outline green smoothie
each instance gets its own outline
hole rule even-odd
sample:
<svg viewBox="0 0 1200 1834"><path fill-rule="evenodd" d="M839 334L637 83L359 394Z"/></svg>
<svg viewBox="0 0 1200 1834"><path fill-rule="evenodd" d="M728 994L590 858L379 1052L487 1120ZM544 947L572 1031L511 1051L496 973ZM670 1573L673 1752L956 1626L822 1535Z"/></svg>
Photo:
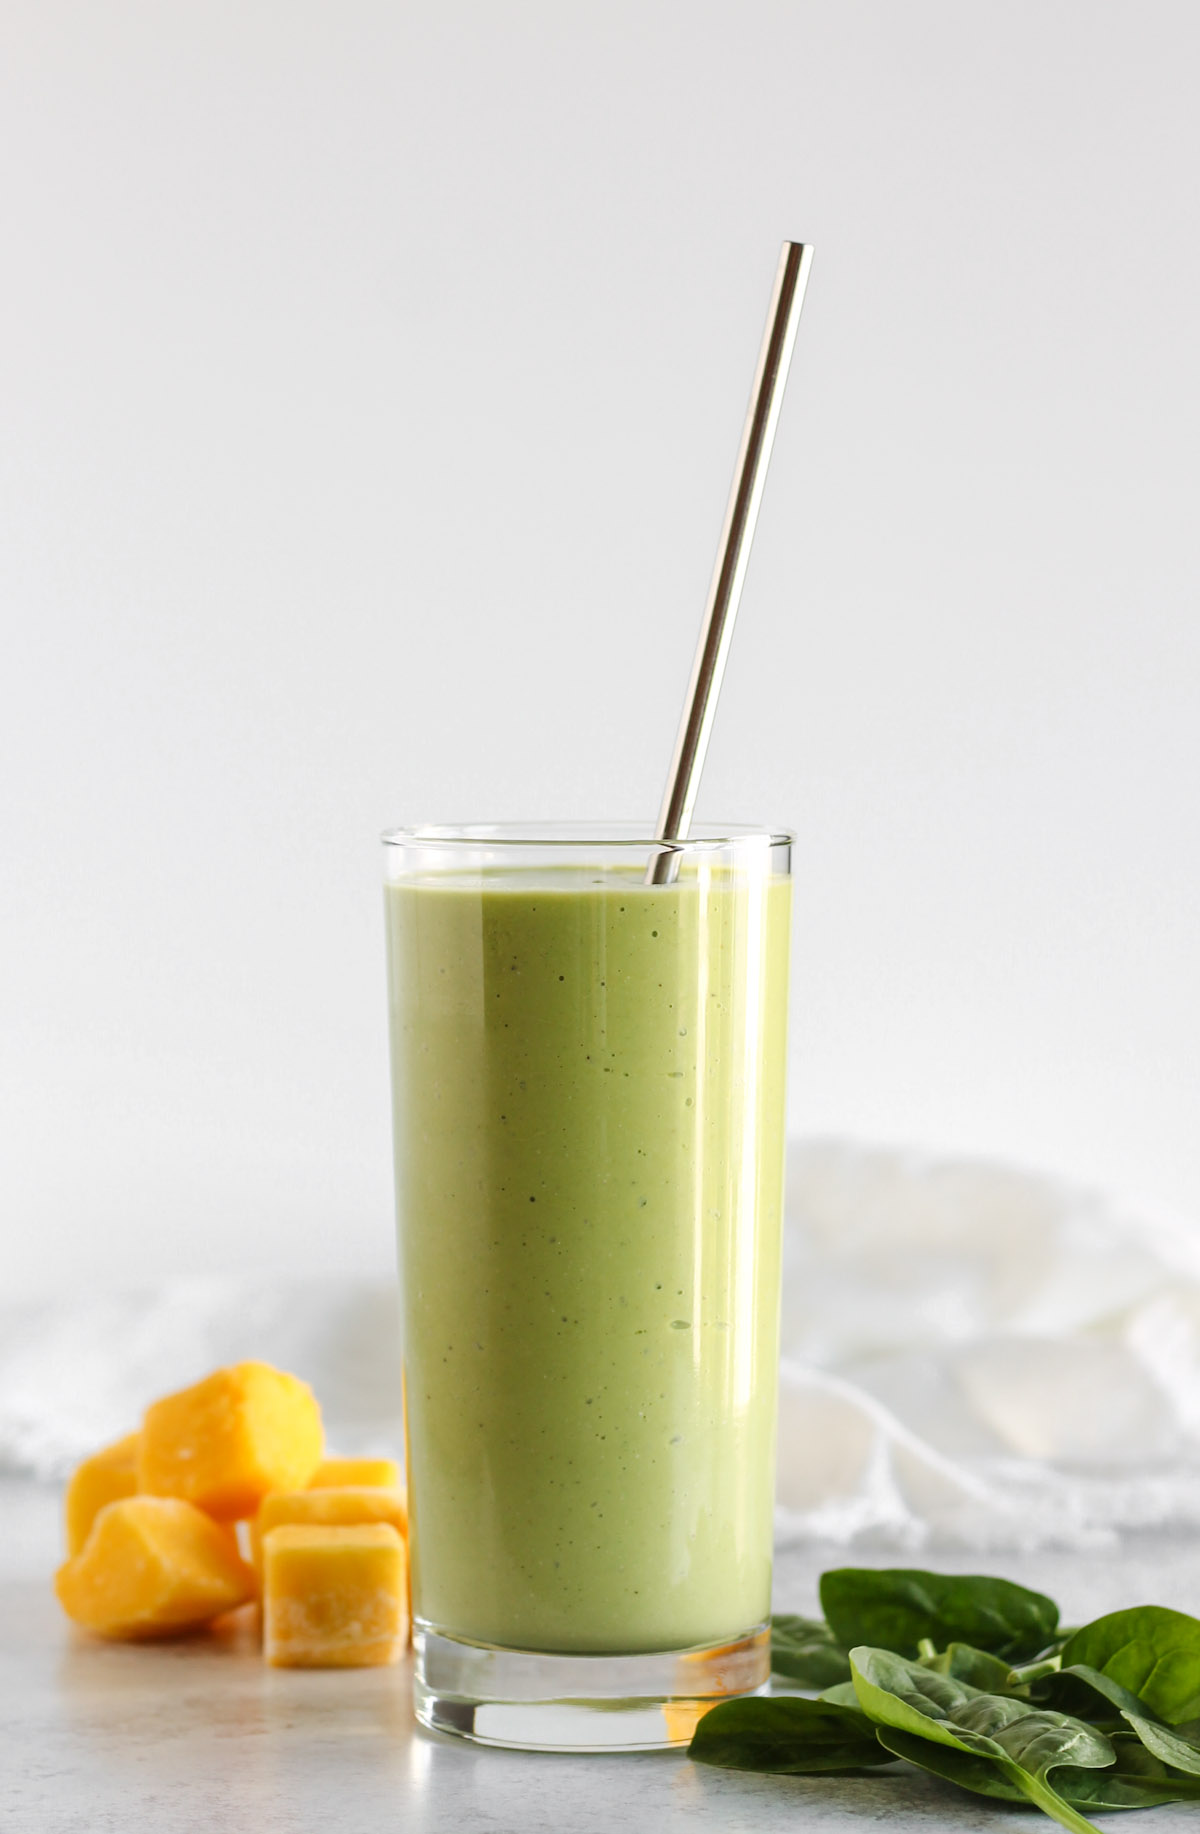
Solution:
<svg viewBox="0 0 1200 1834"><path fill-rule="evenodd" d="M605 1653L678 1649L733 1639L763 1622L770 1606L790 885L785 877L689 865L677 883L654 888L624 869L441 874L391 883L386 892L415 1616L448 1636L526 1650Z"/></svg>

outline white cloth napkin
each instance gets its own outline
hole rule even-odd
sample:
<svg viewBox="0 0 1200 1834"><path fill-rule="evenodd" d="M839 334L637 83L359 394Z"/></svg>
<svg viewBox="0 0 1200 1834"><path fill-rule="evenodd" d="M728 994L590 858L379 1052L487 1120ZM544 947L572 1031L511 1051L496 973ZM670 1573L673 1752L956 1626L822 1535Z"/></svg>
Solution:
<svg viewBox="0 0 1200 1834"><path fill-rule="evenodd" d="M1200 1525L1200 1231L1004 1166L816 1143L796 1146L790 1155L778 1489L782 1535L918 1547L937 1542L983 1548L1110 1545L1125 1528Z"/></svg>
<svg viewBox="0 0 1200 1834"><path fill-rule="evenodd" d="M939 1544L983 1548L1110 1545L1129 1528L1200 1526L1200 1230L1010 1168L814 1141L793 1146L789 1159L778 1487L780 1536L911 1549ZM333 1442L344 1452L396 1450L400 1439L397 1304L391 1281L343 1279L276 1282L218 1279L172 1283L149 1292L103 1294L0 1309L0 1467L51 1477L136 1422L146 1401L232 1359L262 1357L303 1374L320 1394Z"/></svg>

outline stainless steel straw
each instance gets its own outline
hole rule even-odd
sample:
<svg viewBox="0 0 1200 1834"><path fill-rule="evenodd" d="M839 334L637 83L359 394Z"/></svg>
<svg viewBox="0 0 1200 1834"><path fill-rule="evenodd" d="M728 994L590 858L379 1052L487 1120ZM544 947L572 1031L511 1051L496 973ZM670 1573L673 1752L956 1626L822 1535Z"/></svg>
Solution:
<svg viewBox="0 0 1200 1834"><path fill-rule="evenodd" d="M656 833L664 847L653 855L646 874L648 883L665 884L675 879L679 856L671 847L687 837L748 562L812 259L812 246L787 241L783 245L699 641Z"/></svg>

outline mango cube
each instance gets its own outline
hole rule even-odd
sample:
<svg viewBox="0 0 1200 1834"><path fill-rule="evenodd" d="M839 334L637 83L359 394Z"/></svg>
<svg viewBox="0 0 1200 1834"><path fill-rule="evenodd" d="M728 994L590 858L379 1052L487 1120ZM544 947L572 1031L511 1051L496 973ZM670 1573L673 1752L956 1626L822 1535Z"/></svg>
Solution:
<svg viewBox="0 0 1200 1834"><path fill-rule="evenodd" d="M366 1485L344 1486L271 1493L264 1498L257 1515L250 1524L250 1558L256 1570L261 1572L263 1542L268 1533L280 1526L333 1526L342 1527L389 1523L403 1539L407 1537L407 1512L405 1494L397 1488Z"/></svg>
<svg viewBox="0 0 1200 1834"><path fill-rule="evenodd" d="M65 1497L65 1523L68 1555L73 1556L82 1551L96 1515L108 1503L133 1495L137 1489L137 1459L139 1435L135 1432L93 1454L78 1466L68 1484Z"/></svg>
<svg viewBox="0 0 1200 1834"><path fill-rule="evenodd" d="M65 1563L55 1575L55 1591L68 1616L88 1629L109 1638L140 1639L168 1635L199 1626L255 1597L254 1572L240 1558L232 1532L184 1500L133 1495L110 1503L98 1512L83 1550Z"/></svg>
<svg viewBox="0 0 1200 1834"><path fill-rule="evenodd" d="M138 1462L138 1488L142 1493L186 1499L219 1520L230 1521L252 1516L265 1495L274 1489L290 1490L306 1485L319 1465L324 1447L320 1410L310 1388L296 1377L259 1362L249 1361L218 1370L205 1379L152 1405L144 1416Z"/></svg>
<svg viewBox="0 0 1200 1834"><path fill-rule="evenodd" d="M401 1482L398 1462L389 1458L357 1458L332 1456L324 1458L309 1482L309 1489L348 1486L376 1486L394 1489L399 1487Z"/></svg>
<svg viewBox="0 0 1200 1834"><path fill-rule="evenodd" d="M391 1665L402 1658L408 1635L406 1546L393 1525L377 1523L352 1526L287 1525L272 1528L264 1540L263 1628L265 1658L274 1667L354 1667Z"/></svg>

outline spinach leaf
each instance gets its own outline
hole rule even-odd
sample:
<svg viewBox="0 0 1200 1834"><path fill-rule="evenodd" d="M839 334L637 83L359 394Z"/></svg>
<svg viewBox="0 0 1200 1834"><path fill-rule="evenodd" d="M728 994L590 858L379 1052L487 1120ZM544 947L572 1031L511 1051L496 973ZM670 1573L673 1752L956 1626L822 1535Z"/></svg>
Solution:
<svg viewBox="0 0 1200 1834"><path fill-rule="evenodd" d="M1076 1773L1068 1768L1056 1771L1054 1781L1056 1789L1079 1807L1091 1806L1098 1809L1145 1807L1172 1801L1200 1800L1200 1779L1173 1771L1143 1745L1132 1732L1111 1734L1110 1741L1117 1753L1112 1770Z"/></svg>
<svg viewBox="0 0 1200 1834"><path fill-rule="evenodd" d="M1153 1771L1124 1766L1120 1750L1114 1767L1092 1770L1064 1766L1054 1770L1054 1792L1074 1809L1107 1811L1150 1807L1184 1799L1200 1798L1200 1782L1169 1777L1163 1765ZM986 1758L960 1751L882 1726L876 1730L879 1742L894 1754L935 1775L976 1793L1011 1801L1027 1800L1024 1792L1008 1780L995 1763Z"/></svg>
<svg viewBox="0 0 1200 1834"><path fill-rule="evenodd" d="M850 1654L854 1685L864 1711L879 1724L958 1752L992 1760L1006 1781L1074 1834L1097 1834L1093 1827L1048 1781L1049 1773L1065 1764L1084 1771L1111 1765L1116 1757L1111 1743L1093 1727L1010 1696L995 1696L882 1650L856 1647Z"/></svg>
<svg viewBox="0 0 1200 1834"><path fill-rule="evenodd" d="M1143 1745L1136 1733L1126 1725L1107 1735L1117 1754L1117 1766L1119 1770L1159 1779L1169 1774L1166 1766Z"/></svg>
<svg viewBox="0 0 1200 1834"><path fill-rule="evenodd" d="M881 1745L894 1754L931 1773L976 1793L1013 1801L1027 1801L1023 1792L1006 1778L990 1757L956 1749L889 1726L879 1726L876 1735Z"/></svg>
<svg viewBox="0 0 1200 1834"><path fill-rule="evenodd" d="M821 1693L820 1698L823 1702L850 1707L857 1711L861 1712L856 1692L852 1681L835 1684Z"/></svg>
<svg viewBox="0 0 1200 1834"><path fill-rule="evenodd" d="M848 1654L836 1643L825 1621L789 1614L772 1617L771 1663L772 1673L786 1678L802 1687L821 1689L850 1680Z"/></svg>
<svg viewBox="0 0 1200 1834"><path fill-rule="evenodd" d="M1133 1728L1142 1744L1162 1762L1195 1777L1200 1777L1200 1743L1180 1734L1134 1712L1125 1711L1123 1716Z"/></svg>
<svg viewBox="0 0 1200 1834"><path fill-rule="evenodd" d="M1125 1771L1118 1765L1110 1769L1091 1771L1065 1768L1055 1771L1054 1784L1056 1792L1076 1810L1108 1811L1145 1808L1189 1800L1200 1800L1200 1780L1166 1775L1159 1779L1133 1771Z"/></svg>
<svg viewBox="0 0 1200 1834"><path fill-rule="evenodd" d="M889 1651L859 1646L850 1652L853 1683L861 1710L874 1722L968 1751L984 1749L975 1733L960 1737L951 1722L954 1712L984 1695L970 1685L936 1673Z"/></svg>
<svg viewBox="0 0 1200 1834"><path fill-rule="evenodd" d="M1152 1714L1173 1725L1200 1715L1200 1620L1163 1607L1143 1606L1109 1614L1076 1631L1062 1650L1062 1668L1083 1665L1099 1671L1136 1695Z"/></svg>
<svg viewBox="0 0 1200 1834"><path fill-rule="evenodd" d="M892 1763L892 1754L881 1748L870 1722L860 1710L794 1696L729 1700L709 1710L698 1723L688 1753L697 1761L724 1768L790 1774L851 1772Z"/></svg>
<svg viewBox="0 0 1200 1834"><path fill-rule="evenodd" d="M1029 1684L1029 1697L1037 1703L1091 1722L1117 1720L1120 1714L1130 1711L1154 1718L1142 1700L1111 1677L1087 1665L1076 1664L1040 1678Z"/></svg>
<svg viewBox="0 0 1200 1834"><path fill-rule="evenodd" d="M956 1640L1012 1661L1038 1653L1053 1639L1059 1610L1051 1599L1006 1580L979 1576L941 1575L920 1570L843 1568L825 1572L820 1581L820 1604L835 1640L845 1647L868 1645L913 1658L926 1638L940 1648Z"/></svg>
<svg viewBox="0 0 1200 1834"><path fill-rule="evenodd" d="M1061 1666L1061 1652L1073 1631L1064 1631L1060 1625L1057 1638L1031 1660L1022 1661L1014 1664L1013 1672L1014 1684L1024 1685L1048 1673L1054 1672Z"/></svg>
<svg viewBox="0 0 1200 1834"><path fill-rule="evenodd" d="M1014 1694L1027 1699L1027 1691L1014 1683L1010 1664L1002 1658L960 1642L954 1642L935 1655L920 1658L920 1666L968 1683L990 1694Z"/></svg>

